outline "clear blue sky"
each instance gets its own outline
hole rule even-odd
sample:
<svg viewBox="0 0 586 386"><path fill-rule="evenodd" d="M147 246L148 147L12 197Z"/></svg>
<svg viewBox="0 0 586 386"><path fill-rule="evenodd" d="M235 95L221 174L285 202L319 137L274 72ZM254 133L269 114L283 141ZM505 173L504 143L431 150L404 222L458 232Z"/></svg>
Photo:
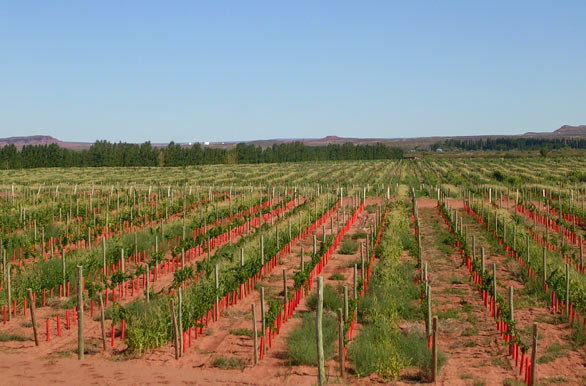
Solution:
<svg viewBox="0 0 586 386"><path fill-rule="evenodd" d="M586 1L296 1L292 2L272 1L2 1L0 5L0 137L21 135L48 134L63 140L92 141L99 139L134 142L184 142L194 138L213 141L313 137L329 135L364 137L404 137L442 135L505 134L553 130L564 124L586 124Z"/></svg>

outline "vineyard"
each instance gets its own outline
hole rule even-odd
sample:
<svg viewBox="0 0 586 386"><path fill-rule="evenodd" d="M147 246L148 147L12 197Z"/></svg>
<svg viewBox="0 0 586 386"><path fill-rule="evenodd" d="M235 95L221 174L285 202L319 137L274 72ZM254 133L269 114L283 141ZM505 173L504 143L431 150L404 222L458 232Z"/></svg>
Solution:
<svg viewBox="0 0 586 386"><path fill-rule="evenodd" d="M443 159L353 161L160 168L60 168L0 171L0 244L1 264L0 384L81 383L110 384L369 384L388 381L393 384L437 383L447 385L586 385L586 267L583 244L586 233L586 172L583 158Z"/></svg>

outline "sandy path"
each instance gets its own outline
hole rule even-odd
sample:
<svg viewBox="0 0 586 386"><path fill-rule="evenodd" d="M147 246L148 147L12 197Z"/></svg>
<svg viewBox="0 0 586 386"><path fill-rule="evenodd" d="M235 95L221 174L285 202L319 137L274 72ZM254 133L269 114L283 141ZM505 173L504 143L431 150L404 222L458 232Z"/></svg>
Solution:
<svg viewBox="0 0 586 386"><path fill-rule="evenodd" d="M428 263L428 270L432 292L432 314L439 314L439 328L438 345L447 355L447 362L441 370L438 383L442 385L471 385L471 380L484 381L488 385L502 385L505 378L513 378L513 371L493 364L502 362L506 363L504 349L499 346L499 334L490 316L485 309L477 293L470 283L468 272L455 248L438 248L438 243L442 243L440 237L447 235L447 228L442 222L435 209L429 208L422 209L418 204L419 210L423 250L423 261Z"/></svg>

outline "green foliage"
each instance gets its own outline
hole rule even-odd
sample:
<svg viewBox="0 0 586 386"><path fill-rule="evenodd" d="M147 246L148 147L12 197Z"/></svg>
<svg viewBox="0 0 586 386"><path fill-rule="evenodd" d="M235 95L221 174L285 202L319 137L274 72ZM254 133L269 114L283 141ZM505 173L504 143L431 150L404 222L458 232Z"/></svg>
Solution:
<svg viewBox="0 0 586 386"><path fill-rule="evenodd" d="M343 296L330 285L326 285L324 288L323 299L323 305L324 309L331 311L335 313L339 308L343 308ZM307 305L311 310L315 310L317 306L317 294L313 293L307 300Z"/></svg>
<svg viewBox="0 0 586 386"><path fill-rule="evenodd" d="M230 334L237 336L242 336L253 337L253 331L250 329L242 328L237 329L229 330Z"/></svg>
<svg viewBox="0 0 586 386"><path fill-rule="evenodd" d="M347 255L351 255L355 254L358 250L358 243L354 241L348 240L347 241L343 241L340 246L338 251L340 254Z"/></svg>
<svg viewBox="0 0 586 386"><path fill-rule="evenodd" d="M345 279L344 275L343 275L339 273L334 273L336 274L331 275L329 279L332 280L340 281L344 281Z"/></svg>
<svg viewBox="0 0 586 386"><path fill-rule="evenodd" d="M293 365L309 365L316 366L317 361L316 342L316 317L315 312L308 312L303 315L302 325L292 331L287 340L287 356ZM337 318L333 313L324 311L322 321L324 353L325 359L327 360L333 357L335 350L335 343L338 337Z"/></svg>
<svg viewBox="0 0 586 386"><path fill-rule="evenodd" d="M244 359L237 357L216 357L212 362L212 366L225 370L242 369L247 365Z"/></svg>
<svg viewBox="0 0 586 386"><path fill-rule="evenodd" d="M356 160L402 158L403 150L380 143L369 145L355 145L349 142L342 145L332 144L325 146L309 146L299 142L275 144L265 149L251 144L240 143L233 149L223 149L206 146L202 147L199 143L186 147L170 142L167 147L153 147L148 141L142 144L112 143L105 141L97 141L87 150L73 150L60 147L55 144L45 145L26 145L19 151L13 144L0 148L0 166L7 169L20 168L61 167L72 167L91 166L95 167L132 166L178 166L212 164L228 164L293 162L323 160Z"/></svg>
<svg viewBox="0 0 586 386"><path fill-rule="evenodd" d="M404 205L394 204L390 213L387 226L377 250L377 255L380 259L374 268L367 293L359 304L358 315L363 326L361 332L349 347L349 355L356 367L356 373L360 376L366 376L375 373L387 378L396 378L404 368L413 365L421 369L424 375L429 376L431 356L427 346L426 335L415 332L402 333L399 328L400 320L420 320L423 316L419 303L419 288L413 284L411 277L416 268L414 262L400 261L401 251L411 248L411 243L406 241L409 236L409 228L404 212ZM445 359L440 352L440 367Z"/></svg>

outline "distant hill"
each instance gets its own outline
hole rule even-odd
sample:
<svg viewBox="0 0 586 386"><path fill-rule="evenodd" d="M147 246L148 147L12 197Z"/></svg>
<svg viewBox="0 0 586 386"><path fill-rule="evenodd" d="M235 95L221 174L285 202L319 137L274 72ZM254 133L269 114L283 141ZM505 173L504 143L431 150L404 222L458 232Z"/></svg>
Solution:
<svg viewBox="0 0 586 386"><path fill-rule="evenodd" d="M89 148L91 145L91 143L79 142L64 142L57 139L51 136L43 135L36 135L32 136L24 136L4 138L0 138L0 148L9 145L15 145L19 149L26 145L45 145L56 144L60 147L74 149L80 149Z"/></svg>
<svg viewBox="0 0 586 386"><path fill-rule="evenodd" d="M557 130L552 133L556 135L567 136L586 135L586 125L574 126L564 125Z"/></svg>
<svg viewBox="0 0 586 386"><path fill-rule="evenodd" d="M309 146L323 146L331 144L343 144L349 142L355 144L365 145L377 143L382 143L389 146L399 147L405 149L412 149L418 146L427 146L447 139L474 140L489 138L543 137L552 138L586 136L586 125L573 126L567 125L563 125L557 130L550 132L527 132L523 134L509 135L452 136L415 137L413 138L360 138L340 137L333 135L320 138L301 138L258 140L244 141L246 144L250 144L264 148L269 147L275 144L299 142ZM43 145L56 144L61 147L80 150L89 148L92 143L84 142L66 142L47 135L35 135L18 137L0 138L0 147L12 144L19 148L25 145ZM212 142L205 146L217 148L234 148L240 141L232 141L228 142ZM153 147L162 147L167 144L153 143ZM144 141L149 141L146 137Z"/></svg>

